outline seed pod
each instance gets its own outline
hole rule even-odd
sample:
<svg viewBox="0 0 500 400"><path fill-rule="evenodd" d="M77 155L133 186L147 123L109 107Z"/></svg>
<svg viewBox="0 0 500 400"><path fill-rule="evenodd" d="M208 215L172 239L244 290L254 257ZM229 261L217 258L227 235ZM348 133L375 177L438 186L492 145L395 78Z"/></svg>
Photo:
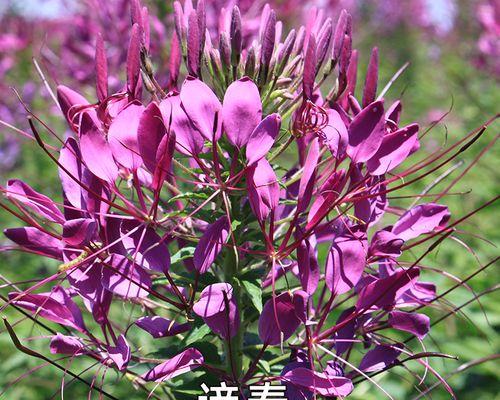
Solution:
<svg viewBox="0 0 500 400"><path fill-rule="evenodd" d="M143 37L144 43L143 43L146 50L149 51L150 47L150 31L149 16L149 12L147 8L148 7L143 7L142 10L142 19Z"/></svg>
<svg viewBox="0 0 500 400"><path fill-rule="evenodd" d="M339 62L339 90L338 95L342 94L346 87L347 83L347 76L346 76L349 65L352 52L352 40L349 35L345 35L344 38L342 50Z"/></svg>
<svg viewBox="0 0 500 400"><path fill-rule="evenodd" d="M129 93L133 98L137 98L140 91L140 82L139 78L140 74L140 56L141 40L142 32L140 26L137 24L133 24L132 31L130 41L127 54L127 88Z"/></svg>
<svg viewBox="0 0 500 400"><path fill-rule="evenodd" d="M176 31L172 35L169 64L169 70L170 74L168 86L170 90L176 88L182 59L180 44Z"/></svg>

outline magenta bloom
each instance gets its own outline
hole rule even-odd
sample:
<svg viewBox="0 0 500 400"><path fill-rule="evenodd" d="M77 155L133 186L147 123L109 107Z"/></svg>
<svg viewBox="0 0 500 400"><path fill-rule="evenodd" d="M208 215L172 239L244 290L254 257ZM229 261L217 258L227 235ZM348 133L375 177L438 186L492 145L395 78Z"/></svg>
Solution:
<svg viewBox="0 0 500 400"><path fill-rule="evenodd" d="M425 340L432 324L427 312L441 297L431 275L441 272L440 280L452 276L427 263L424 257L449 237L463 243L458 225L469 217L453 219L442 201L457 181L439 193L415 184L449 163L469 148L485 130L473 132L448 148L422 155L418 123L404 124L402 102L389 103L384 97L391 85L381 91L378 73L383 54L376 47L371 51L362 88L357 81L359 54L353 47L353 18L345 9L334 18L318 8L303 13L304 25L288 31L276 9L250 2L175 1L167 19L171 29L165 30L158 17L137 0L113 1L123 8L97 4L95 13L107 15L94 31L91 21L79 20L80 34L93 39L70 42L75 51L91 52L95 92L58 85L56 98L68 131L63 138L35 115L28 119L34 142L52 162L59 175L62 196L43 194L17 178L0 187L6 198L2 207L19 220L18 226L4 230L11 243L1 250L20 250L50 259L34 278L13 284L7 303L46 332L36 340L50 340L49 351L64 358L47 360L65 370L74 356L89 358L98 366L89 389L107 394L97 383L110 368L148 397L162 396L160 392L191 395L201 382L218 382L243 394L262 383L282 381L289 399L348 398L358 384L402 364L409 370L421 362L433 374L429 359L443 355L411 345L411 339ZM88 79L88 64L73 69L75 59L64 61L79 82ZM7 330L19 348L15 324L6 323ZM455 288L466 285L453 276Z"/></svg>

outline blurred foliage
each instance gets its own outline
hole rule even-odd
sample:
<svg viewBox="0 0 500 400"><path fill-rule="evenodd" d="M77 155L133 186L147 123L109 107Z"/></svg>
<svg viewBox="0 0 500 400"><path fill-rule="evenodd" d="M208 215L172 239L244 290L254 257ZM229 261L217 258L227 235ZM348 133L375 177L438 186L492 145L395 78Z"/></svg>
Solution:
<svg viewBox="0 0 500 400"><path fill-rule="evenodd" d="M387 101L402 98L404 122L419 121L424 129L434 120L450 111L449 115L426 136L422 144L428 154L447 144L451 144L482 124L497 113L500 96L497 79L473 66L472 60L475 43L466 2L453 33L445 37L433 37L431 33L401 25L381 34L373 25L359 23L354 27L356 44L361 53L358 82L362 82L370 47L376 44L380 49L380 90L407 60L411 65L388 91ZM459 399L489 400L500 399L500 374L497 361L488 361L455 374L460 365L500 352L500 298L497 293L490 293L434 327L423 345L413 341L414 349L425 347L426 351L437 351L457 356L459 360L429 359L430 364L451 384ZM493 204L467 221L456 235L457 240L448 240L424 260L423 265L440 269L449 275L426 274L437 284L440 293L456 283L449 276L464 278L496 256L500 238L498 225L499 205ZM16 350L2 325L0 339L0 391L5 390L4 398L37 400L60 397L62 373L51 366L44 366L42 360L30 357ZM500 152L493 146L457 184L443 201L449 206L453 217L458 218L478 207L498 194L498 183L500 175ZM49 159L33 143L25 141L17 166L8 176L27 180L37 189L55 199L60 199L56 170ZM36 276L45 276L55 268L55 264L37 257L31 257L17 252L1 253L0 275L18 283ZM469 282L470 289L461 288L452 292L430 316L434 321L455 305L461 305L498 282L498 265L493 265ZM413 387L418 381L402 368L398 367L375 378L395 399L409 399L419 392ZM429 193L437 193L462 172L499 131L500 124L496 121L479 141L453 162L463 164ZM135 399L146 398L145 392L130 390L130 382L118 383L127 379L112 371L107 371L105 388L119 398ZM363 400L381 399L385 396L369 381L358 386L349 398ZM64 397L79 399L87 397L88 387L65 376ZM27 319L14 326L20 338L37 337L47 334ZM32 79L42 86L28 59L18 67L27 80ZM47 339L23 342L43 354L48 354ZM83 371L91 365L91 360L69 360L73 372ZM197 374L189 374L177 381L177 398L196 398L182 390L183 379L194 378ZM438 400L451 398L441 385L426 397ZM14 226L18 223L5 212L0 212L0 227ZM61 120L48 117L49 125L61 136L65 133ZM408 195L415 195L440 174L435 174L412 188ZM20 313L10 308L1 313L11 321L20 321ZM41 116L50 99L33 106ZM427 372L426 384L430 386L436 382L436 378ZM153 348L150 337L140 339L147 348ZM90 382L96 368L81 375ZM411 366L420 373L425 370L415 362ZM393 202L408 205L413 198ZM95 383L100 386L103 368ZM132 337L139 334L138 330L130 329ZM158 356L169 354L167 349L163 349ZM99 398L96 391L92 398ZM136 316L141 310L135 309Z"/></svg>

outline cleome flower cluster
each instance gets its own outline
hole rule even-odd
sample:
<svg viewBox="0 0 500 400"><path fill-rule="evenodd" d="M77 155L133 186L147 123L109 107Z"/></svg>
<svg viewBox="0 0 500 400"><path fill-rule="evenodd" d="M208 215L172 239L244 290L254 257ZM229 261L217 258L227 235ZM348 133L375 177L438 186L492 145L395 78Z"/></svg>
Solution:
<svg viewBox="0 0 500 400"><path fill-rule="evenodd" d="M70 358L89 357L105 367L121 371L143 395L158 398L158 387L174 395L177 376L236 385L245 399L250 386L274 381L285 386L288 400L324 397L348 398L357 383L367 380L386 393L371 377L399 365L420 364L441 379L429 364L429 358L442 354L414 351L408 344L414 338L422 341L430 330L430 319L423 311L440 298L433 283L420 278L420 261L464 219L451 222L447 206L418 197L408 210L393 205L391 200L440 168L469 146L484 131L476 131L446 149L418 157L420 132L418 124L401 124L402 102L386 103L383 98L390 86L378 88L378 49L372 51L364 83L357 82L358 54L352 47L352 20L344 10L335 21L320 11L311 12L305 25L287 32L268 4L260 12L260 23L247 25L237 6L225 12L217 28L208 29L205 1L173 3L175 27L169 45L168 80L158 76L151 51L148 11L134 0L131 9L130 39L126 59L126 81L116 93L109 90L106 42L98 35L95 48L96 95L91 100L65 85L57 88L57 101L72 134L65 140L34 114L28 119L37 144L58 170L63 195L60 202L35 191L28 183L12 178L2 190L10 204L3 207L18 217L23 226L6 229L5 236L26 252L57 260L59 267L29 286L9 293L9 305L23 312L50 335L49 352ZM154 356L143 352L141 339L150 336L158 349ZM114 399L108 390L91 384L90 388ZM18 342L13 326L6 321L8 332ZM167 347L169 356L155 356ZM418 258L404 256L411 250Z"/></svg>

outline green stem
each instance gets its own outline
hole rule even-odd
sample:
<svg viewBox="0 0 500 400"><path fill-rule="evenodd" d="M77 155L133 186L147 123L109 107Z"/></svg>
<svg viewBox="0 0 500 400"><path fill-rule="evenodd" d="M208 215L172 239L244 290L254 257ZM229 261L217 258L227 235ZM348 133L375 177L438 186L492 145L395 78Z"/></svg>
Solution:
<svg viewBox="0 0 500 400"><path fill-rule="evenodd" d="M228 374L234 377L237 382L242 377L243 351L243 330L241 325L236 335L228 341L225 341L226 360L226 366ZM236 245L226 249L226 254L224 260L224 278L225 282L230 284L233 288L233 298L236 302L238 311L242 315L241 287L237 277L239 272L239 257ZM228 205L230 208L229 212L236 218L238 218L239 210L239 206L237 203L237 199L232 199ZM236 237L236 231L232 233Z"/></svg>
<svg viewBox="0 0 500 400"><path fill-rule="evenodd" d="M241 377L242 372L243 350L243 330L241 326L236 335L229 341L225 341L226 361L227 372L237 380ZM235 248L229 248L226 255L224 263L224 280L233 287L233 297L237 304L238 309L241 313L242 302L241 301L241 291L239 283L236 277L238 270L238 258Z"/></svg>

